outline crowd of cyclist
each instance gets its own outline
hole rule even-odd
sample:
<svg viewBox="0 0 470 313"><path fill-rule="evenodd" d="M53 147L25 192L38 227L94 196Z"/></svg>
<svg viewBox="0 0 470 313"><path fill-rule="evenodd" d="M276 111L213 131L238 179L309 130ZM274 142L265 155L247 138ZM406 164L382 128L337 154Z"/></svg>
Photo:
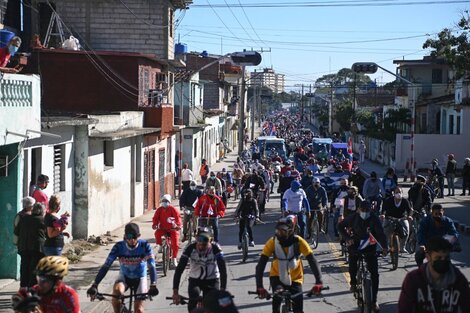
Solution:
<svg viewBox="0 0 470 313"><path fill-rule="evenodd" d="M322 220L332 217L333 234L349 251L350 290L356 293L357 285L358 258L362 255L371 274L373 311L379 312L377 300L379 281L378 250L384 256L388 254L392 233L399 231L401 252L406 254L414 224L418 226L415 235L417 247L415 257L418 268L408 273L404 281L398 304L398 312L470 312L470 292L467 278L450 262L450 252L460 250L459 235L451 219L445 216L442 205L434 203L436 192L431 179L418 175L406 198L393 169L389 169L381 179L374 171L366 179L349 151L341 151L331 158L325 150L315 151L311 144L314 134L307 130L301 116L277 113L267 118L262 135L275 135L286 140L287 155L283 158L277 151L262 151L256 141L239 156L231 169L218 172L212 171L204 159L199 170L203 185L198 184L186 163L182 168L183 192L179 199L179 209L171 204L171 195L163 196L152 220L157 246L161 249L163 235L169 235L172 243L172 262L174 269L172 302L177 305L185 302L179 291L183 272L189 263L188 312L238 312L227 289L227 267L219 236L219 219L224 218L228 200L232 198L238 201L234 216L239 223L239 250L244 229L248 232L250 246L266 238L256 237L253 231L253 225L262 221L267 201L271 200L277 183L277 192L280 196L279 217L275 227L275 234L266 241L256 267L256 292L260 298L270 298L270 293L264 288L263 277L267 262L273 258L269 276L269 283L273 291L272 312L280 312L282 299L276 291L287 290L292 294L293 313L303 312L303 296L304 268L300 257L305 258L316 281L309 292L319 295L324 287L320 267L308 242L312 234L312 218L318 218L321 232L328 234ZM119 297L130 287L136 288L138 294L158 295L155 257L149 243L141 238L138 225L131 223L126 225L123 241L116 243L87 293L93 299L99 294L98 286L115 260L120 261L120 274L113 287L113 306L115 313L120 311ZM60 280L67 274L67 264L61 256L43 261L37 268L39 287L22 289L15 295L13 305L18 312L25 312L22 308L34 306L46 312L58 312L42 304L52 293L65 292L72 295L69 301L78 301L73 292L66 288ZM341 173L337 188L328 188L321 177L322 172L327 177L333 173ZM44 276L53 279L57 287L45 292L41 285ZM186 243L191 234L195 239L179 254L180 230ZM144 312L143 297L135 300L135 312ZM430 176L438 177L439 189L444 187L434 163ZM398 219L400 227L393 227L390 219ZM150 273L150 288L147 284L147 268ZM199 307L198 302L203 302L204 310ZM439 196L443 197L443 190L439 190ZM191 214L181 214L185 209Z"/></svg>

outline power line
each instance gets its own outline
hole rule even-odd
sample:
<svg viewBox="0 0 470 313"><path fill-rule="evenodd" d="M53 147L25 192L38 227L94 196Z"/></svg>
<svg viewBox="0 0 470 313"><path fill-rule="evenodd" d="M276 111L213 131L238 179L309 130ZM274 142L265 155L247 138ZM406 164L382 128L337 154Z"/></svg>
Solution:
<svg viewBox="0 0 470 313"><path fill-rule="evenodd" d="M420 1L388 2L391 0L375 1L362 1L347 1L335 2L331 1L325 2L300 2L296 3L292 2L277 3L273 2L237 4L231 4L232 7L257 8L299 8L306 7L310 8L321 7L377 7L402 6L409 6L432 5L441 5L465 3L469 3L470 1L466 0L438 1ZM205 8L208 6L204 4L193 4L191 8ZM221 4L214 4L213 7L218 7L222 8L225 6Z"/></svg>
<svg viewBox="0 0 470 313"><path fill-rule="evenodd" d="M170 27L168 26L169 25L165 26L158 25L144 21L130 9L130 8L123 0L119 0L122 5L137 19L137 21L141 22L149 26L160 29L166 28Z"/></svg>
<svg viewBox="0 0 470 313"><path fill-rule="evenodd" d="M227 7L230 11L233 16L237 22L248 36L249 37L251 41L255 43L255 39L254 41L253 39L249 33L241 23L237 17L234 13L233 11L226 0L224 0L225 3Z"/></svg>
<svg viewBox="0 0 470 313"><path fill-rule="evenodd" d="M246 19L254 33L259 40L265 45L267 44L262 40L253 26L243 6L242 5L241 8L242 10ZM240 0L238 0L238 3L241 5L241 4Z"/></svg>

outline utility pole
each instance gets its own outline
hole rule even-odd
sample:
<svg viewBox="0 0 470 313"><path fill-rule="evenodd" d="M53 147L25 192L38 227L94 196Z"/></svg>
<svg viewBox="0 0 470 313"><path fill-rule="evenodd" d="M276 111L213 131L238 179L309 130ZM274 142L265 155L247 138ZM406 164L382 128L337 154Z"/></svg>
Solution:
<svg viewBox="0 0 470 313"><path fill-rule="evenodd" d="M245 71L245 67L243 64L242 69L241 94L240 96L239 111L239 122L238 137L239 135L238 142L238 149L239 155L241 155L244 149L244 137L245 105L245 94L246 90Z"/></svg>
<svg viewBox="0 0 470 313"><path fill-rule="evenodd" d="M352 102L353 111L357 110L356 109L356 87L357 79L357 75L358 74L354 73L353 91L353 104Z"/></svg>
<svg viewBox="0 0 470 313"><path fill-rule="evenodd" d="M251 135L252 141L254 137L255 119L256 110L257 102L257 86L255 83L254 88L254 98L252 104L252 109L250 110L251 116Z"/></svg>
<svg viewBox="0 0 470 313"><path fill-rule="evenodd" d="M301 121L303 121L304 117L304 96L303 98L304 94L304 84L302 84L301 89L302 87L301 92Z"/></svg>
<svg viewBox="0 0 470 313"><path fill-rule="evenodd" d="M333 101L333 84L331 81L330 86L330 97L331 97L329 102L328 115L328 130L330 137L332 134L332 127L333 127L332 123L333 123L332 119Z"/></svg>

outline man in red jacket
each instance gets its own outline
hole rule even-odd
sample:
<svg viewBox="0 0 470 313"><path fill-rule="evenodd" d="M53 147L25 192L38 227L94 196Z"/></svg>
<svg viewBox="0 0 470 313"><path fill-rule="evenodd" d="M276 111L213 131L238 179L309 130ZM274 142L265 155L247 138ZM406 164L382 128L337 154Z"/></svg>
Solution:
<svg viewBox="0 0 470 313"><path fill-rule="evenodd" d="M470 290L468 281L458 268L451 263L450 257L450 253L452 246L449 241L441 237L431 237L426 244L426 257L428 262L420 266L419 268L408 273L403 283L398 305L398 313L430 313L443 312L447 313L470 312Z"/></svg>
<svg viewBox="0 0 470 313"><path fill-rule="evenodd" d="M155 236L156 242L159 248L157 252L161 253L162 237L167 234L170 234L172 253L172 262L175 267L177 266L177 258L179 246L179 239L182 222L179 210L171 205L171 197L169 194L165 194L161 200L161 206L157 208L152 220L152 227L155 231Z"/></svg>
<svg viewBox="0 0 470 313"><path fill-rule="evenodd" d="M195 214L199 219L198 226L202 227L210 225L213 229L214 237L214 241L218 244L218 218L224 216L225 212L225 206L222 199L216 195L215 189L214 185L208 188L207 194L200 197L197 202L195 208Z"/></svg>

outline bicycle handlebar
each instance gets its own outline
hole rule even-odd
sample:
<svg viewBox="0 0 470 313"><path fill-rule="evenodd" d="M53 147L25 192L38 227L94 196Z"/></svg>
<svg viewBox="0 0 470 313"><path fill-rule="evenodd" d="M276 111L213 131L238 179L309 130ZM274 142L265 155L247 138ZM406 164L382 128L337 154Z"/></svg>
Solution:
<svg viewBox="0 0 470 313"><path fill-rule="evenodd" d="M131 295L118 295L103 293L98 293L95 295L96 299L101 300L99 301L105 300L105 297L110 297L115 298L121 300L127 299L132 297L136 298L137 297L144 296L148 297L148 299L152 301L152 296L147 293L139 293Z"/></svg>
<svg viewBox="0 0 470 313"><path fill-rule="evenodd" d="M310 291L305 291L294 294L289 294L291 293L287 290L282 290L278 291L275 291L271 293L268 293L268 296L265 298L268 300L272 299L270 298L276 295L280 295L284 296L287 294L291 295L290 296L290 298L294 298L302 294L304 294L308 297L312 297L314 294ZM248 294L253 295L258 295L258 292L256 291L248 291ZM328 290L330 289L329 286L323 286L321 290Z"/></svg>

